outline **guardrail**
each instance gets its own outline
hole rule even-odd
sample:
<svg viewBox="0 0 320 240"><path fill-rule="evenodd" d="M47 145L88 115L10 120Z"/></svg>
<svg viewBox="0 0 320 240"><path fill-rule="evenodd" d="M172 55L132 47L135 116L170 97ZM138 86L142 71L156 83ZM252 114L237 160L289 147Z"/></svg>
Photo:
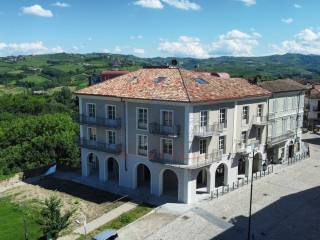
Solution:
<svg viewBox="0 0 320 240"><path fill-rule="evenodd" d="M203 154L186 158L180 157L172 157L166 156L166 154L159 153L158 151L154 149L149 152L149 160L155 162L161 163L163 164L167 164L181 168L186 168L193 169L209 165L222 159L223 151L219 150L214 150L212 153L208 154Z"/></svg>
<svg viewBox="0 0 320 240"><path fill-rule="evenodd" d="M122 152L122 144L111 144L103 143L95 141L91 141L87 139L83 138L81 138L79 142L79 145L82 147L89 149L101 151L118 155Z"/></svg>
<svg viewBox="0 0 320 240"><path fill-rule="evenodd" d="M169 126L158 124L160 123L151 123L149 126L149 132L152 134L156 134L164 136L166 136L170 137L175 138L179 137L180 133L180 126L178 125Z"/></svg>
<svg viewBox="0 0 320 240"><path fill-rule="evenodd" d="M216 123L209 125L205 126L195 125L193 128L193 132L194 136L199 137L206 137L210 136L217 135L223 131L224 125L223 123Z"/></svg>
<svg viewBox="0 0 320 240"><path fill-rule="evenodd" d="M97 117L90 117L86 115L78 115L78 116L77 120L79 124L86 125L92 125L103 126L108 128L112 128L116 129L121 127L121 118L112 119Z"/></svg>

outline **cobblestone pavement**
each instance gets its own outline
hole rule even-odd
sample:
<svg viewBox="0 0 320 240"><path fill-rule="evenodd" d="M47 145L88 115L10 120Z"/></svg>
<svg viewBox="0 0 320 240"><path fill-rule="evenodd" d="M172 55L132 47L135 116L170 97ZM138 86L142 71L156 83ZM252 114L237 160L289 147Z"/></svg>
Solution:
<svg viewBox="0 0 320 240"><path fill-rule="evenodd" d="M273 240L281 240L285 239L296 240L304 239L313 240L320 240L320 136L313 134L307 134L303 137L310 145L311 158L301 161L289 166L278 167L276 172L259 180L254 182L253 193L253 209L252 225L253 239L258 240L272 239ZM186 240L190 239L205 240L211 239L224 240L247 239L248 215L249 204L250 184L233 192L226 194L220 198L209 201L204 201L190 207L180 214L170 222L166 222L162 227L153 229L152 221L157 221L152 218L150 222L142 224L138 222L131 224L130 228L125 228L120 231L120 239L130 239L122 236L138 236L134 230L144 228L149 228L144 230L148 235L137 237L134 239L163 240Z"/></svg>

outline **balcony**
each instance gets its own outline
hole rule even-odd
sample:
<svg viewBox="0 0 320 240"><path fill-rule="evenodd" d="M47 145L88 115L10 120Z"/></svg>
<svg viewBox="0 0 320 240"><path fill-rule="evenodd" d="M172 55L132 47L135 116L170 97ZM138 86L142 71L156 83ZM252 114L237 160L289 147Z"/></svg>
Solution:
<svg viewBox="0 0 320 240"><path fill-rule="evenodd" d="M111 119L95 117L95 118L84 115L80 115L79 114L78 119L79 124L84 125L89 125L100 126L113 129L117 129L121 127L121 118Z"/></svg>
<svg viewBox="0 0 320 240"><path fill-rule="evenodd" d="M155 134L168 137L174 138L178 138L180 134L180 126L178 125L169 126L163 125L156 123L151 123L149 126L149 130L151 134Z"/></svg>
<svg viewBox="0 0 320 240"><path fill-rule="evenodd" d="M222 159L223 151L221 150L215 150L211 153L198 155L187 158L183 158L168 156L159 152L156 150L151 150L149 153L149 160L155 162L181 168L194 169L209 165Z"/></svg>
<svg viewBox="0 0 320 240"><path fill-rule="evenodd" d="M212 125L203 126L195 125L193 129L193 133L195 137L209 137L215 135L217 135L223 131L224 124L216 123Z"/></svg>
<svg viewBox="0 0 320 240"><path fill-rule="evenodd" d="M272 137L268 137L267 144L273 146L271 145L275 145L295 136L295 133L294 132L289 130L287 133L284 133L278 136Z"/></svg>
<svg viewBox="0 0 320 240"><path fill-rule="evenodd" d="M257 148L261 143L261 141L256 139L249 139L251 140L247 140L245 143L240 140L237 140L236 143L236 152L238 153L242 153L247 152L248 147L250 147L252 148L248 150L251 150L253 148Z"/></svg>
<svg viewBox="0 0 320 240"><path fill-rule="evenodd" d="M122 150L122 144L110 144L93 141L83 138L81 138L80 141L80 146L84 148L101 151L109 153L118 155L121 154Z"/></svg>
<svg viewBox="0 0 320 240"><path fill-rule="evenodd" d="M267 116L253 116L252 121L252 125L262 126L266 125L268 121Z"/></svg>

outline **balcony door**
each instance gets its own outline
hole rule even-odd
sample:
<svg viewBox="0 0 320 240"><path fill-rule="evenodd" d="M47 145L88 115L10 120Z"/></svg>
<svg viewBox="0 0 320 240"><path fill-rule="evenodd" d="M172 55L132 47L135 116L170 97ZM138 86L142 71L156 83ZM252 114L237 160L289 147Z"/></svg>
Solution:
<svg viewBox="0 0 320 240"><path fill-rule="evenodd" d="M87 116L89 121L91 122L95 122L96 120L96 105L92 103L88 103L87 106Z"/></svg>
<svg viewBox="0 0 320 240"><path fill-rule="evenodd" d="M263 105L261 104L260 103L257 107L257 114L256 119L257 117L256 121L258 122L262 122L263 118L262 120L263 116Z"/></svg>
<svg viewBox="0 0 320 240"><path fill-rule="evenodd" d="M97 140L96 132L96 128L90 127L88 127L88 141L89 145L95 145L97 144L96 140Z"/></svg>
<svg viewBox="0 0 320 240"><path fill-rule="evenodd" d="M208 111L200 111L200 132L204 133L208 131Z"/></svg>
<svg viewBox="0 0 320 240"><path fill-rule="evenodd" d="M173 157L173 141L172 139L162 138L161 141L161 147L160 145L161 149L160 149L164 160L169 161L171 161Z"/></svg>
<svg viewBox="0 0 320 240"><path fill-rule="evenodd" d="M170 134L172 132L173 126L173 120L174 122L173 115L173 111L169 110L161 110L161 117L160 121L162 126L161 125L163 132Z"/></svg>

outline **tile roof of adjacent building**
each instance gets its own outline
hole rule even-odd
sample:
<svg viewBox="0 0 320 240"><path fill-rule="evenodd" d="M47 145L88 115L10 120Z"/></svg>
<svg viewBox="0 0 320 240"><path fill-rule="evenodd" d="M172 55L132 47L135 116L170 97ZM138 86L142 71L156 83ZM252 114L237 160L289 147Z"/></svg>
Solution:
<svg viewBox="0 0 320 240"><path fill-rule="evenodd" d="M292 91L298 91L307 90L309 89L305 86L291 79L278 79L280 80L267 81L259 82L258 85L267 90L273 93L287 92Z"/></svg>
<svg viewBox="0 0 320 240"><path fill-rule="evenodd" d="M315 99L320 99L320 84L314 84L312 89L310 91L310 98Z"/></svg>
<svg viewBox="0 0 320 240"><path fill-rule="evenodd" d="M187 102L197 102L218 101L232 99L237 99L262 96L270 96L270 92L256 85L250 84L247 80L239 78L232 78L226 79L213 76L209 73L192 71L178 68L148 68L138 70L119 77L114 78L92 86L79 90L74 94L81 95L93 95L115 97L136 99L168 101Z"/></svg>

